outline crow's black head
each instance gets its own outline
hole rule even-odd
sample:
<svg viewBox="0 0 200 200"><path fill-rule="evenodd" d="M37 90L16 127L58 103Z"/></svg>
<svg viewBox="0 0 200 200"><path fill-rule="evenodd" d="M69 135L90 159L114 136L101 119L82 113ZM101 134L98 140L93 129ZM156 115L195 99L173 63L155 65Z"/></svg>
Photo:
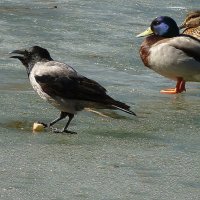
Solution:
<svg viewBox="0 0 200 200"><path fill-rule="evenodd" d="M11 58L16 58L20 60L26 67L33 67L35 63L42 61L48 61L53 60L50 55L48 51L45 49L41 47L37 46L34 46L28 49L13 50L10 54L17 54L10 57Z"/></svg>

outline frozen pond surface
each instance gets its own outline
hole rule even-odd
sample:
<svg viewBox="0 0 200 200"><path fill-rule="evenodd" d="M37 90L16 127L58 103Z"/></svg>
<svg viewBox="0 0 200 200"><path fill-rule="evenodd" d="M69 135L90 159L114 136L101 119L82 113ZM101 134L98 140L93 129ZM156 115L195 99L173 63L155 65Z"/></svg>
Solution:
<svg viewBox="0 0 200 200"><path fill-rule="evenodd" d="M0 121L0 200L128 200L132 199L137 200L198 200L200 195L200 99L200 83L187 83L187 92L180 95L171 96L159 94L159 90L176 84L175 83L158 75L144 67L138 55L138 50L142 40L134 37L149 25L152 19L159 15L168 15L172 17L180 24L184 18L188 9L198 8L199 4L197 0L185 1L143 0L127 0L123 1L117 0L104 1L90 0L63 0L53 1L37 0L33 1L11 0L0 1L0 90L1 94L0 99L1 110ZM31 130L32 124L36 120L51 121L59 112L41 100L32 90L23 67L18 61L10 59L8 53L15 49L39 45L48 49L54 59L65 62L71 65L82 74L97 81L107 88L109 94L114 97L129 104L137 114L137 118L119 113L110 113L114 118L103 118L92 113L82 112L72 121L70 128L79 133L75 135L65 135L46 132L39 134L33 134ZM63 126L65 122L61 122L56 126Z"/></svg>

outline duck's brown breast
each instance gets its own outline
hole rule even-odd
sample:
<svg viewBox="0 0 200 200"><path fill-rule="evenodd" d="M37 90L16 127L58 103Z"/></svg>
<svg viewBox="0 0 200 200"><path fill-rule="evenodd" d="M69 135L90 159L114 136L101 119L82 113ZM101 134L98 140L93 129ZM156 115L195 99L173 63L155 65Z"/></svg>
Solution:
<svg viewBox="0 0 200 200"><path fill-rule="evenodd" d="M147 37L141 45L140 50L139 49L140 56L145 66L149 67L150 68L152 67L149 64L150 48L156 43L164 39L165 39L165 38L158 36L153 35L148 37Z"/></svg>

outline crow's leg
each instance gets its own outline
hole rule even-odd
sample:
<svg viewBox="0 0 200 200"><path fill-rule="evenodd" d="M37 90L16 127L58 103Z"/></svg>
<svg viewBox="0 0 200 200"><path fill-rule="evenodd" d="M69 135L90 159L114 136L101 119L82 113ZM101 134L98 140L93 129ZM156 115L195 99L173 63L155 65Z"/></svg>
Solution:
<svg viewBox="0 0 200 200"><path fill-rule="evenodd" d="M59 117L52 121L53 122L47 123L48 124L41 122L37 122L43 124L45 128L53 126L54 124L63 119L69 114L65 112L61 112Z"/></svg>
<svg viewBox="0 0 200 200"><path fill-rule="evenodd" d="M68 127L70 123L74 116L74 114L68 113L64 113L67 115L64 117L68 116L69 118L67 123L64 128L60 130L61 129L54 129L53 132L56 133L67 133L76 134L76 132L71 131L67 130Z"/></svg>
<svg viewBox="0 0 200 200"><path fill-rule="evenodd" d="M50 126L48 127L52 126L59 121L63 119L67 116L68 116L68 113L66 112L62 112L61 110L60 116L51 122L50 122L48 126Z"/></svg>

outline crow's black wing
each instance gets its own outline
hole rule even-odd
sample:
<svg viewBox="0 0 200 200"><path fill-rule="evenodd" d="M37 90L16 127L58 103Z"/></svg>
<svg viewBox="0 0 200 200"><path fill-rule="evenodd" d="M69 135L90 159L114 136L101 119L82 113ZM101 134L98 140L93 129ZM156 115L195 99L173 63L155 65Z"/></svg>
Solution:
<svg viewBox="0 0 200 200"><path fill-rule="evenodd" d="M119 101L115 100L106 94L106 89L99 84L95 81L78 74L74 69L67 65L63 63L52 61L45 64L38 64L33 71L34 76L36 81L41 87L43 91L53 98L59 97L65 99L69 99L85 101L89 101L103 104L108 107L115 109L120 109L131 114L135 114L129 110L129 106Z"/></svg>
<svg viewBox="0 0 200 200"><path fill-rule="evenodd" d="M83 76L77 75L78 74L66 76L55 74L56 75L49 74L48 75L44 75L40 76L35 74L35 78L37 82L41 87L44 92L51 96L58 96L62 98L81 100L93 101L98 102L103 102L106 100L111 99L106 93L106 89L96 82Z"/></svg>

